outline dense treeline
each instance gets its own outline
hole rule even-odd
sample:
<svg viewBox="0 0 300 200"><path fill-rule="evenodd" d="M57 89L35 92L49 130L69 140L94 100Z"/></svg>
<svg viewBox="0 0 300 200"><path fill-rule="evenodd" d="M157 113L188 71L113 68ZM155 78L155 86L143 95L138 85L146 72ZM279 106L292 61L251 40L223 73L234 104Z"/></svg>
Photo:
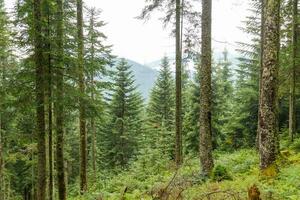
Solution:
<svg viewBox="0 0 300 200"><path fill-rule="evenodd" d="M221 58L217 59L213 58L211 29L213 0L201 0L201 6L188 0L150 0L146 2L139 19L148 19L153 12L158 10L164 13L162 24L171 26L175 44L175 74L172 69L172 60L166 56L162 58L158 76L147 100L142 98L130 66L125 59L118 59L112 52L112 48L102 30L106 23L101 20L101 11L94 8L85 8L83 0L16 0L12 13L6 13L4 0L0 0L0 183L0 200L22 199L26 200L65 199L87 194L91 191L110 192L101 190L106 187L109 180L130 169L142 169L135 173L146 177L145 167L155 171L158 166L162 168L171 163L178 171L187 158L199 158L201 175L195 175L202 181L215 180L215 171L221 168L215 161L215 152L232 152L240 149L253 148L260 157L260 169L262 175L273 176L279 171L278 160L280 156L280 142L287 139L290 146L297 138L300 127L299 52L299 27L298 0L273 1L267 0L252 0L249 4L249 14L243 22L242 30L250 38L249 42L237 42L239 56L237 65L229 59L229 53L225 48ZM195 69L190 71L187 69L191 62Z"/></svg>

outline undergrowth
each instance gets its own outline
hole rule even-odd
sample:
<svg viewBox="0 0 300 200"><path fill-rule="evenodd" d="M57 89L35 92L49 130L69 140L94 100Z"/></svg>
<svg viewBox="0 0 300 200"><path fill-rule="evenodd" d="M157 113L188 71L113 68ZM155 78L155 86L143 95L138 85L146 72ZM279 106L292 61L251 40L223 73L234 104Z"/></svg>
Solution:
<svg viewBox="0 0 300 200"><path fill-rule="evenodd" d="M147 200L156 199L178 199L197 200L210 198L215 200L222 199L247 199L247 191L252 185L256 185L260 189L262 199L287 200L300 200L300 183L299 179L300 171L300 139L297 139L294 143L283 146L283 150L278 163L280 170L276 177L268 178L261 176L259 168L259 162L258 153L252 149L244 149L231 153L218 152L214 154L215 164L214 174L212 179L207 179L201 176L198 156L192 155L185 157L185 162L181 168L177 170L173 162L166 160L164 155L157 151L153 150L145 152L133 163L129 169L119 170L119 174L115 175L104 172L98 175L92 183L88 192L83 196L78 196L75 188L73 195L70 199L78 200L82 199L87 200L115 200L126 199L130 200L141 199Z"/></svg>

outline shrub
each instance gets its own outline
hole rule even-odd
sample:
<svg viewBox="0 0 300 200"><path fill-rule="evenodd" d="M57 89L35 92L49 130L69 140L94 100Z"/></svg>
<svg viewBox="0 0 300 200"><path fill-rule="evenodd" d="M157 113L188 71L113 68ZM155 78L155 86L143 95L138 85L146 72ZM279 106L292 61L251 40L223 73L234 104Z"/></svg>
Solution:
<svg viewBox="0 0 300 200"><path fill-rule="evenodd" d="M227 169L225 169L227 168L221 165L217 165L213 170L212 174L212 178L214 181L218 181L219 183L219 181L228 180L232 180L232 178L229 174Z"/></svg>

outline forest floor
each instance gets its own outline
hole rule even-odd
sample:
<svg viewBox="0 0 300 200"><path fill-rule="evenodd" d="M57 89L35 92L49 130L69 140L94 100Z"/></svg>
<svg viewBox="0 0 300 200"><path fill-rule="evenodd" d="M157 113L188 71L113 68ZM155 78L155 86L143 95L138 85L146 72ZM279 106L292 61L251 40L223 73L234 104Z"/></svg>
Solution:
<svg viewBox="0 0 300 200"><path fill-rule="evenodd" d="M140 158L127 171L123 171L116 175L110 177L100 183L95 182L89 193L83 197L72 198L70 199L99 200L149 200L153 199L162 200L174 200L178 199L195 200L199 200L240 199L248 199L248 189L254 185L259 189L261 200L300 200L300 139L292 144L285 143L281 144L282 151L278 160L279 172L274 176L268 178L260 175L258 154L255 150L245 149L229 153L219 152L215 152L214 156L215 160L215 167L212 178L208 180L204 180L199 174L199 159L195 156L190 156L190 158L185 158L185 163L178 171L171 162L160 160L159 153L153 151L149 154ZM103 175L101 179L106 177Z"/></svg>

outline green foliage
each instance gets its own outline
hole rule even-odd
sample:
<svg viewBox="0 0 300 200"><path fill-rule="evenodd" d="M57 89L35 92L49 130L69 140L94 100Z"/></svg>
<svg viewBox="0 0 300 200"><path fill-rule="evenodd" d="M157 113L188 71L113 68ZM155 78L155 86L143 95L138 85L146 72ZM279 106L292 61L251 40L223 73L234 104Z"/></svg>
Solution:
<svg viewBox="0 0 300 200"><path fill-rule="evenodd" d="M111 92L108 98L108 122L105 126L105 130L102 141L103 148L105 152L103 157L108 167L113 167L120 166L125 167L138 151L138 141L142 134L142 109L143 101L141 95L137 90L137 86L135 84L133 75L129 65L126 62L123 58L117 65L116 70L114 74Z"/></svg>
<svg viewBox="0 0 300 200"><path fill-rule="evenodd" d="M158 76L150 95L150 100L147 107L147 127L149 134L147 135L149 144L148 145L152 148L158 149L163 152L171 158L175 157L173 152L174 148L173 132L175 131L175 95L175 88L174 81L170 67L168 58L164 57L161 62L161 68Z"/></svg>
<svg viewBox="0 0 300 200"><path fill-rule="evenodd" d="M222 165L218 165L216 166L215 166L212 172L212 180L216 181L220 182L218 181L228 180L232 180L231 176L230 176L226 167Z"/></svg>
<svg viewBox="0 0 300 200"><path fill-rule="evenodd" d="M256 0L251 3L250 14L243 23L243 27L242 29L250 39L249 43L240 42L237 44L241 47L237 50L240 54L238 67L236 71L237 75L233 101L234 109L232 113L232 120L229 128L231 133L230 140L227 141L227 145L232 145L236 148L241 147L251 147L255 146L256 133L257 127L258 117L259 95L260 52L260 30L261 24L260 13L261 9L260 5L260 1Z"/></svg>
<svg viewBox="0 0 300 200"><path fill-rule="evenodd" d="M300 152L300 138L296 138L292 144L291 145L291 149L293 149L295 151Z"/></svg>

